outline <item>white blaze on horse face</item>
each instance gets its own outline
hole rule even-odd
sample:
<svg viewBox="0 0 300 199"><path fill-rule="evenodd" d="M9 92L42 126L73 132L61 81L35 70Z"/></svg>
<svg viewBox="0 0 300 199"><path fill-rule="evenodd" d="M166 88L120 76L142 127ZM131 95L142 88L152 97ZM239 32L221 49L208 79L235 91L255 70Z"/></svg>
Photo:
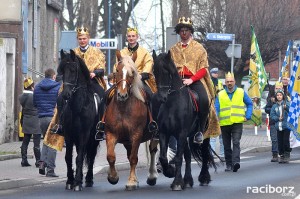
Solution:
<svg viewBox="0 0 300 199"><path fill-rule="evenodd" d="M126 80L127 71L128 70L124 68L122 69L123 75L123 79ZM126 83L126 81L123 81L123 89L125 89Z"/></svg>

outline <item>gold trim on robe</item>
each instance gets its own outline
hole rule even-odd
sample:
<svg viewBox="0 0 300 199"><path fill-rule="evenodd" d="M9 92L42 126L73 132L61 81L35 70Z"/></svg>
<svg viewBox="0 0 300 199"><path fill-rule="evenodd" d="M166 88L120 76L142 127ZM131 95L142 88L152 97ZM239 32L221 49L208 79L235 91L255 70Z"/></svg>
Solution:
<svg viewBox="0 0 300 199"><path fill-rule="evenodd" d="M172 58L178 70L178 73L182 71L184 66L188 68L192 73L193 75L197 73L201 68L206 68L206 75L202 78L200 80L204 86L207 92L209 98L210 106L209 124L208 128L204 134L204 138L212 137L216 137L220 135L221 131L217 115L216 114L214 103L215 95L214 87L209 73L208 66L207 52L201 44L194 40L191 40L186 48L182 48L182 43L180 42L176 43L170 50Z"/></svg>

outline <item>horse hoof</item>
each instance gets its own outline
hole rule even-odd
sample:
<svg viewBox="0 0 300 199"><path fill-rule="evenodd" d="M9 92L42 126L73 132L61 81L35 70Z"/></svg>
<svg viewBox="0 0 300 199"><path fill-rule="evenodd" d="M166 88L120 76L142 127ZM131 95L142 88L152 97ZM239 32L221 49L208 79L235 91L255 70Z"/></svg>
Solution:
<svg viewBox="0 0 300 199"><path fill-rule="evenodd" d="M172 191L182 191L183 189L181 185L171 185Z"/></svg>
<svg viewBox="0 0 300 199"><path fill-rule="evenodd" d="M109 177L108 175L107 179L110 184L114 185L118 183L119 179L119 177L113 178L114 177Z"/></svg>
<svg viewBox="0 0 300 199"><path fill-rule="evenodd" d="M65 189L68 190L72 190L73 189L73 185L71 184L66 184L66 185Z"/></svg>
<svg viewBox="0 0 300 199"><path fill-rule="evenodd" d="M85 182L85 187L93 187L93 184L95 183L91 182Z"/></svg>
<svg viewBox="0 0 300 199"><path fill-rule="evenodd" d="M74 187L74 191L82 191L83 190L82 185L77 185Z"/></svg>
<svg viewBox="0 0 300 199"><path fill-rule="evenodd" d="M201 181L200 186L208 186L209 183L207 182L202 182Z"/></svg>
<svg viewBox="0 0 300 199"><path fill-rule="evenodd" d="M137 189L138 187L138 185L126 185L125 189L127 190L125 191L132 191Z"/></svg>
<svg viewBox="0 0 300 199"><path fill-rule="evenodd" d="M187 183L186 185L185 183L185 188L192 188L193 186L191 184Z"/></svg>
<svg viewBox="0 0 300 199"><path fill-rule="evenodd" d="M156 181L157 179L156 178L150 179L148 177L147 182L147 184L151 186L152 186L156 185Z"/></svg>

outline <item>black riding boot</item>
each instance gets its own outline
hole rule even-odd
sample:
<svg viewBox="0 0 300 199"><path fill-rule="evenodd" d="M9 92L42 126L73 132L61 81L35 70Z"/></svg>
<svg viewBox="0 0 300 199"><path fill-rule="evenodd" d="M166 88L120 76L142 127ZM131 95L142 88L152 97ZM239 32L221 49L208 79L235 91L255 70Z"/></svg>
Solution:
<svg viewBox="0 0 300 199"><path fill-rule="evenodd" d="M36 160L35 164L36 168L39 168L39 164L41 155L40 148L38 148L34 147L33 149Z"/></svg>
<svg viewBox="0 0 300 199"><path fill-rule="evenodd" d="M26 167L31 166L28 162L27 157L27 147L22 146L20 147L21 149L21 155L22 159L21 164L22 167Z"/></svg>

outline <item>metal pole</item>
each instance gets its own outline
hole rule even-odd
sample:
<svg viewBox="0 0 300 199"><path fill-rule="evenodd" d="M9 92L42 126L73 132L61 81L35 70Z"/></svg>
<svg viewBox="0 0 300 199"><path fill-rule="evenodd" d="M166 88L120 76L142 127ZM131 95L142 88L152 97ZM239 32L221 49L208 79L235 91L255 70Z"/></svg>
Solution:
<svg viewBox="0 0 300 199"><path fill-rule="evenodd" d="M278 51L278 56L279 64L278 62L279 70L279 79L278 77L279 81L281 81L280 77L282 65L281 58L281 50Z"/></svg>
<svg viewBox="0 0 300 199"><path fill-rule="evenodd" d="M109 7L108 12L108 37L110 40L111 36L111 0L108 0L108 9ZM108 49L108 74L112 73L111 72L111 66L110 68L111 62L110 64L111 60L111 51L112 50Z"/></svg>
<svg viewBox="0 0 300 199"><path fill-rule="evenodd" d="M232 49L231 64L231 73L233 73L234 61L234 49L235 45L234 47L235 43L235 34L232 34Z"/></svg>

